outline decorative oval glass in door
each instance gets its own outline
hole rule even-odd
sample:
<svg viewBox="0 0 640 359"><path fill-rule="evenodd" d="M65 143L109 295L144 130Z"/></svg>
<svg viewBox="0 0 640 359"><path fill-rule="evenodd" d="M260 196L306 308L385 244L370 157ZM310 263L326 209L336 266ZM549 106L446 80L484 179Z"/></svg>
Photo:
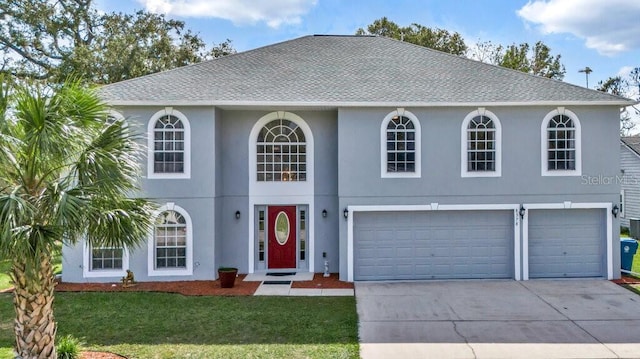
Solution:
<svg viewBox="0 0 640 359"><path fill-rule="evenodd" d="M290 226L289 220L287 214L282 210L277 216L275 222L274 227L275 236L277 241L280 245L284 245L288 240L289 236Z"/></svg>

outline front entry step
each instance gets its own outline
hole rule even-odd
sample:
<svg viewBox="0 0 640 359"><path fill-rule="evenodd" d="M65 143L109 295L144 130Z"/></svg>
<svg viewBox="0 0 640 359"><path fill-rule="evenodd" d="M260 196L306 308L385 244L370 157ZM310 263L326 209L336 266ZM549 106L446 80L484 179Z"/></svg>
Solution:
<svg viewBox="0 0 640 359"><path fill-rule="evenodd" d="M295 276L296 274L296 272L267 272L266 275L269 276L276 276L280 277L285 276Z"/></svg>
<svg viewBox="0 0 640 359"><path fill-rule="evenodd" d="M271 285L291 285L292 281L286 280L266 280L268 281L263 281L262 284Z"/></svg>
<svg viewBox="0 0 640 359"><path fill-rule="evenodd" d="M295 274L291 275L277 276L277 280L298 281L309 281L313 280L314 273L310 272L289 272ZM261 272L263 273L252 273L247 275L244 279L244 281L261 281L259 282L275 280L275 278L267 273Z"/></svg>

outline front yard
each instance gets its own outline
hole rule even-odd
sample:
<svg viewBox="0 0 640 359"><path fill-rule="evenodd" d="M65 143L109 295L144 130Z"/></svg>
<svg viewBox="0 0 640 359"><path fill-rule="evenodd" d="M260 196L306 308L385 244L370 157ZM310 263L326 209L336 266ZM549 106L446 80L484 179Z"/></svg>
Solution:
<svg viewBox="0 0 640 359"><path fill-rule="evenodd" d="M358 358L357 320L354 297L189 297L176 294L154 293L56 293L56 318L59 324L58 337L69 334L79 338L84 344L82 350L110 351L133 358ZM11 294L0 294L0 358L12 358L14 312Z"/></svg>

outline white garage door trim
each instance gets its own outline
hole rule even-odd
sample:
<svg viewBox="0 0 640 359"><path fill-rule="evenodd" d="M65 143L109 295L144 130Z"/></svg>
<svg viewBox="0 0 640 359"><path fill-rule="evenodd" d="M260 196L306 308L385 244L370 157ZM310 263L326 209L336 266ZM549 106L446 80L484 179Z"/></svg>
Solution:
<svg viewBox="0 0 640 359"><path fill-rule="evenodd" d="M523 280L529 280L529 234L528 232L529 222L528 218L529 214L529 209L537 210L538 209L605 209L607 218L606 223L606 236L607 280L613 279L613 260L612 237L613 219L611 203L574 203L567 201L560 203L542 203L522 204L526 210L523 219L523 246L522 250L523 258L523 272L522 274Z"/></svg>
<svg viewBox="0 0 640 359"><path fill-rule="evenodd" d="M428 205L376 205L372 206L366 205L359 205L347 206L348 215L347 252L347 280L352 283L354 279L354 212L383 212L404 211L467 211L496 210L512 210L514 221L514 274L515 280L521 280L520 261L520 255L521 251L520 244L520 222L519 211L520 205L516 204L494 204L450 205L441 205L437 203L432 203Z"/></svg>

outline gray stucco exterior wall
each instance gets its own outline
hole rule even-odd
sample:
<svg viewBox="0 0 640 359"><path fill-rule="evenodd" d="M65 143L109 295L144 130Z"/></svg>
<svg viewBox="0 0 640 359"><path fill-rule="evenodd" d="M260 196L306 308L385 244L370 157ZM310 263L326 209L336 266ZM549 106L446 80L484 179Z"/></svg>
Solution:
<svg viewBox="0 0 640 359"><path fill-rule="evenodd" d="M476 108L404 108L416 116L420 122L422 133L422 176L418 178L380 178L380 127L385 116L395 108L375 108L367 109L345 108L339 110L338 134L339 142L339 188L340 208L356 205L426 205L431 203L448 204L493 204L560 203L567 201L579 203L618 203L620 185L613 179L619 174L618 149L618 109L614 107L575 106L566 108L576 114L581 124L582 156L582 176L541 176L541 127L544 117L556 107L486 107L500 119L502 127L502 176L487 178L462 178L460 166L461 147L460 132L463 119ZM341 279L346 279L347 267L347 220L340 222ZM615 230L613 236L613 253L619 253L619 233ZM613 255L614 268L619 268L619 255ZM618 220L615 218L613 228L618 229Z"/></svg>
<svg viewBox="0 0 640 359"><path fill-rule="evenodd" d="M582 176L541 176L541 124L544 117L556 107L550 106L504 107L486 107L499 118L502 129L502 177L461 177L461 125L464 118L477 108L463 107L405 108L417 117L421 125L422 145L421 178L380 178L380 130L382 119L396 108L342 108L335 110L314 110L284 109L301 117L309 126L314 138L314 233L314 272L323 270L323 252L327 254L331 272L339 272L344 280L347 267L347 222L341 213L345 207L357 205L493 204L547 203L618 203L620 183L606 179L619 175L618 150L618 111L616 106L582 106L566 107L578 116L582 131ZM148 276L148 243L130 253L130 267L141 281L215 279L218 266L236 266L243 274L250 270L249 238L255 227L250 218L249 170L249 136L253 127L259 119L274 110L219 108L208 106L174 107L187 117L191 128L191 176L187 179L152 179L146 177L146 163L143 164L142 193L162 205L173 202L187 211L193 220L193 276ZM63 280L71 282L94 281L113 281L119 278L83 278L83 245L63 248L64 262ZM119 109L131 124L145 133L150 117L164 107L144 106ZM618 231L613 235L613 253L619 253ZM619 268L619 256L613 255L613 268ZM620 223L615 218L613 227L617 229ZM323 209L327 211L327 218L321 215Z"/></svg>
<svg viewBox="0 0 640 359"><path fill-rule="evenodd" d="M141 180L142 196L152 199L161 206L171 202L185 209L192 218L193 226L193 276L148 276L148 242L130 252L129 267L140 281L189 280L216 279L218 266L235 266L242 273L248 272L249 254L249 232L254 230L253 223L249 223L249 190L249 133L259 118L273 111L226 110L210 107L173 107L188 119L191 129L191 176L187 179L168 179L146 178L146 161L142 164L143 174ZM338 271L338 221L341 215L337 203L337 111L292 111L307 123L316 139L314 149L315 155L314 164L316 176L314 183L315 205L315 233L309 234L315 238L315 255L316 271L321 271L323 264L323 252L327 253L332 272ZM96 281L108 282L120 279L115 277L84 278L82 266L83 260L83 245L64 248L64 263L63 280L70 282ZM146 134L149 118L165 107L131 107L119 109L131 126ZM330 214L324 219L321 213L324 208ZM240 219L236 218L235 212L240 211Z"/></svg>

